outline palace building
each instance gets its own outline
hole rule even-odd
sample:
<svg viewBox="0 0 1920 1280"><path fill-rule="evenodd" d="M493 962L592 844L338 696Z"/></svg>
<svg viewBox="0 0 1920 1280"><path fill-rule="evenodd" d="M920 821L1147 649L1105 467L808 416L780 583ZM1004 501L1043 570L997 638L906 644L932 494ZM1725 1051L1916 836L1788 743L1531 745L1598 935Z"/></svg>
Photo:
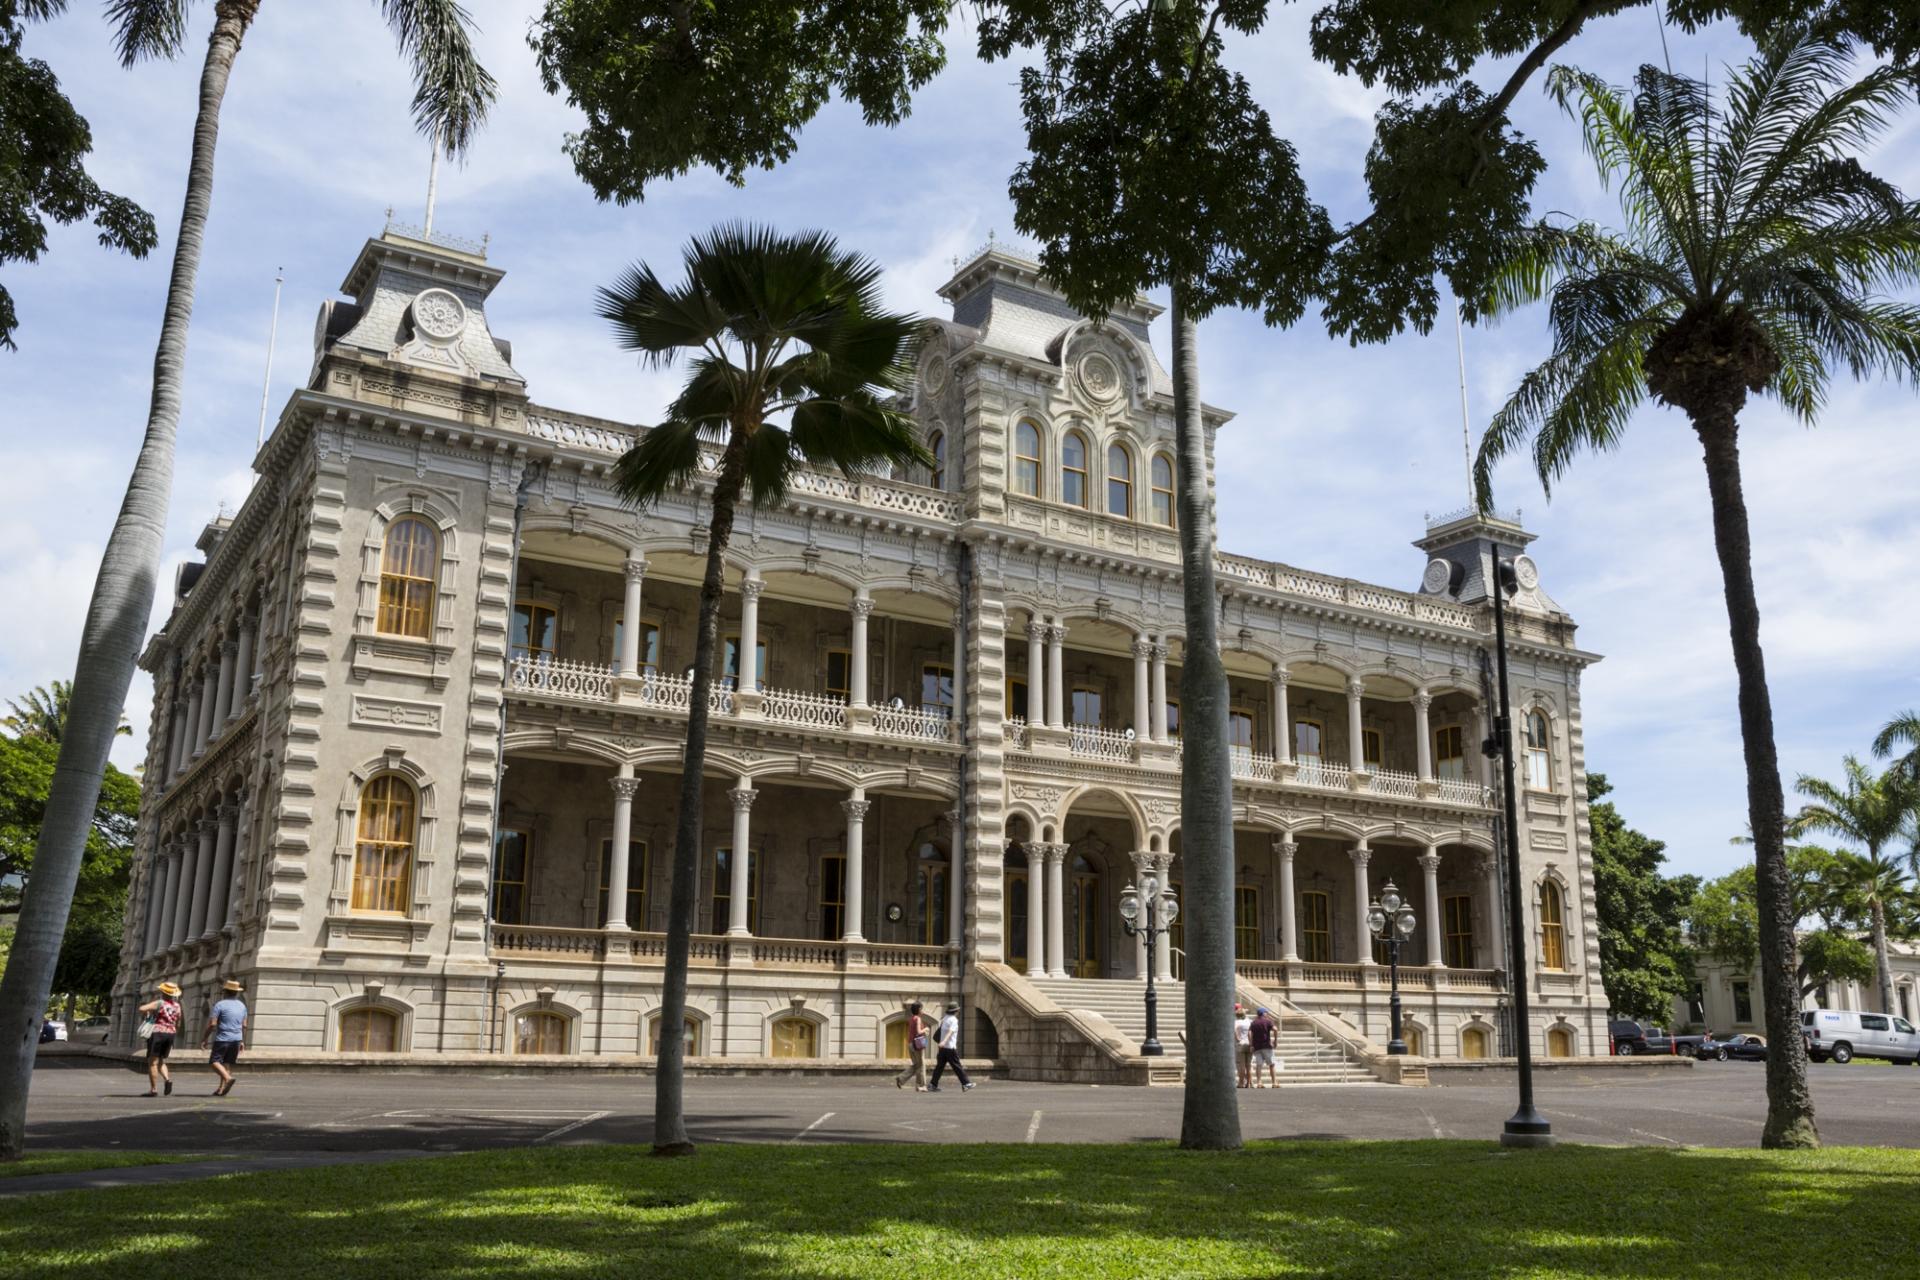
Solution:
<svg viewBox="0 0 1920 1280"><path fill-rule="evenodd" d="M610 472L638 429L537 404L486 308L501 275L480 246L392 226L364 246L315 326L312 370L252 463L258 479L242 509L207 526L166 623L142 656L156 687L114 1042L132 1048L134 997L165 977L181 983L196 1019L229 975L247 983L255 1057L453 1064L562 1056L643 1063L657 1052L669 874L710 490L704 479L637 513L614 495ZM1153 956L1122 928L1120 891L1154 873L1179 901L1182 618L1170 380L1147 338L1158 308L1143 298L1098 324L1074 313L1029 260L989 244L940 290L951 309L921 350L911 402L936 466L886 477L807 472L777 508L741 510L728 554L720 685L713 692L688 1018L680 1033L703 1068L873 1064L903 1055L906 1002L962 1002L970 1053L1024 1078L1140 1082L1180 1076L1184 912ZM1403 592L1219 551L1215 561L1232 708L1236 884L1232 925L1244 997L1283 1011L1292 1078L1387 1076L1387 951L1367 931L1367 906L1392 882L1419 916L1400 969L1409 1047L1426 1060L1510 1055L1510 985L1527 984L1536 1056L1606 1053L1586 797L1576 628L1544 590L1518 521L1462 512L1427 523ZM1520 587L1509 614L1523 877L1509 885L1493 856L1496 810L1482 667L1494 634L1486 585L1496 553L1515 557ZM1147 971L1161 978L1163 1060L1139 1056ZM1522 899L1526 955L1509 956L1502 921L1506 894ZM1208 429L1254 431L1209 408Z"/></svg>

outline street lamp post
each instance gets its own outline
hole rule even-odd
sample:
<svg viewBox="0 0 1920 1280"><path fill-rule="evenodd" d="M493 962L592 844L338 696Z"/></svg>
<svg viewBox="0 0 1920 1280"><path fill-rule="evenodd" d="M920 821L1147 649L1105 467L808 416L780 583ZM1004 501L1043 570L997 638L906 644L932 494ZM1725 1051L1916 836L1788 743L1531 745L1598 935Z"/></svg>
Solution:
<svg viewBox="0 0 1920 1280"><path fill-rule="evenodd" d="M1507 879L1508 968L1510 976L1519 1094L1517 1111L1505 1123L1500 1140L1505 1146L1536 1147L1553 1145L1551 1125L1534 1107L1526 975L1525 942L1521 908L1521 887L1515 780L1516 772L1512 736L1504 600L1519 589L1513 562L1500 559L1496 548L1493 605L1496 644L1498 712L1493 736L1482 748L1489 758L1497 753L1501 759L1504 820L1503 825Z"/></svg>
<svg viewBox="0 0 1920 1280"><path fill-rule="evenodd" d="M1368 924L1373 936L1388 944L1390 975L1390 1023L1391 1037L1387 1049L1389 1055L1405 1055L1407 1051L1402 1029L1402 1008L1398 982L1398 964L1401 944L1416 930L1417 918L1411 907L1407 905L1390 879L1368 911Z"/></svg>
<svg viewBox="0 0 1920 1280"><path fill-rule="evenodd" d="M1157 1037L1156 943L1159 935L1171 926L1178 914L1178 905L1170 887L1162 885L1154 874L1144 876L1138 890L1131 883L1122 890L1119 907L1127 936L1143 936L1146 944L1145 1037L1141 1045L1142 1056L1161 1056L1164 1050Z"/></svg>

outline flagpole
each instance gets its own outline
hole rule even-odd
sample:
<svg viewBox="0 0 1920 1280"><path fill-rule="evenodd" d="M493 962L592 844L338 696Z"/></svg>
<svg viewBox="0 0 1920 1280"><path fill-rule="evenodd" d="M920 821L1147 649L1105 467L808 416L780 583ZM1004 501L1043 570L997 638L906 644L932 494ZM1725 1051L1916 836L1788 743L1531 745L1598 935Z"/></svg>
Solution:
<svg viewBox="0 0 1920 1280"><path fill-rule="evenodd" d="M1471 422L1468 402L1461 309L1456 300L1455 315L1456 343L1463 438L1463 456L1465 463L1468 501L1469 508L1476 504L1473 480L1473 470L1471 440Z"/></svg>
<svg viewBox="0 0 1920 1280"><path fill-rule="evenodd" d="M265 374L256 437L256 453L264 443L264 432L269 404L275 347L277 336L277 320L284 277L283 268L277 268Z"/></svg>

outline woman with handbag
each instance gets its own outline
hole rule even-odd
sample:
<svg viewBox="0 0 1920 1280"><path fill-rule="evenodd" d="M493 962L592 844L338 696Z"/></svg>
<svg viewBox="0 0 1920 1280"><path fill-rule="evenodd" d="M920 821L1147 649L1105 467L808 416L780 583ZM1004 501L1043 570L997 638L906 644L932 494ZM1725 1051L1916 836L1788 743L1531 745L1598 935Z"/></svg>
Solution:
<svg viewBox="0 0 1920 1280"><path fill-rule="evenodd" d="M914 1002L909 1007L909 1017L907 1021L907 1043L911 1059L909 1066L895 1077L896 1088L903 1088L908 1077L915 1079L916 1092L926 1092L926 1078L925 1055L929 1042L929 1025L922 1012L922 1003Z"/></svg>
<svg viewBox="0 0 1920 1280"><path fill-rule="evenodd" d="M182 1008L179 1002L180 988L171 982L160 982L158 986L159 998L139 1007L138 1012L144 1016L136 1034L147 1041L147 1066L150 1088L144 1096L151 1097L158 1096L162 1080L166 1095L171 1095L173 1084L167 1062L182 1017Z"/></svg>

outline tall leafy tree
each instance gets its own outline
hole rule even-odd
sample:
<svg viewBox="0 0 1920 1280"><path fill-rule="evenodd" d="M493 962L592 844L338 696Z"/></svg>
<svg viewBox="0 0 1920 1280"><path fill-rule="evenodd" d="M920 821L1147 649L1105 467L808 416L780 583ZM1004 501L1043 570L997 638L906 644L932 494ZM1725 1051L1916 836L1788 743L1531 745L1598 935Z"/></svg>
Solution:
<svg viewBox="0 0 1920 1280"><path fill-rule="evenodd" d="M23 1150L26 1101L36 1042L35 1020L47 998L90 823L153 602L167 514L192 304L213 190L214 163L222 102L243 39L261 9L262 0L216 0L201 76L183 207L154 364L150 405L142 444L102 558L84 624L60 756L39 841L37 867L0 987L0 1160L17 1159ZM418 126L451 154L463 155L495 94L493 78L477 63L466 12L456 0L376 0L412 68L416 87L413 108ZM190 0L107 0L122 62L176 56L186 48Z"/></svg>
<svg viewBox="0 0 1920 1280"><path fill-rule="evenodd" d="M1879 1008L1884 1012L1894 1009L1888 938L1888 913L1911 894L1911 880L1887 847L1903 836L1912 848L1916 823L1914 790L1896 768L1877 776L1851 754L1844 759L1844 780L1840 785L1802 774L1794 787L1807 801L1789 823L1790 835L1814 832L1841 837L1865 848L1842 856L1839 881L1867 913L1876 968Z"/></svg>
<svg viewBox="0 0 1920 1280"><path fill-rule="evenodd" d="M616 486L627 500L642 507L704 472L703 446L716 446L705 571L701 588L687 730L672 864L661 1027L682 1026L699 869L703 775L717 628L726 557L738 504L778 505L803 466L830 467L854 476L885 464L932 463L911 419L894 398L910 384L910 356L920 320L883 309L878 266L819 233L784 235L762 228L728 225L695 239L684 252L682 282L670 286L642 263L599 294L599 314L612 324L620 344L657 368L685 358L689 376L663 420L648 429L616 465ZM661 1035L656 1080L654 1151L671 1155L692 1153L683 1108L684 1044L679 1036Z"/></svg>
<svg viewBox="0 0 1920 1280"><path fill-rule="evenodd" d="M1662 874L1666 845L1628 826L1613 803L1603 798L1613 791L1604 774L1588 774L1597 928L1603 982L1611 1008L1623 1016L1642 1019L1663 1019L1675 999L1691 989L1694 953L1686 938L1683 924L1686 911L1700 887L1697 876L1668 877Z"/></svg>
<svg viewBox="0 0 1920 1280"><path fill-rule="evenodd" d="M1872 950L1856 936L1858 923L1845 888L1840 855L1815 845L1792 844L1787 846L1789 888L1800 932L1795 977L1796 1000L1829 985L1870 981L1875 970ZM1760 957L1760 910L1755 867L1748 865L1702 885L1687 910L1687 929L1695 945L1706 954L1743 972L1752 972Z"/></svg>
<svg viewBox="0 0 1920 1280"><path fill-rule="evenodd" d="M1517 239L1484 304L1495 315L1547 298L1554 354L1525 378L1487 428L1475 468L1480 502L1490 504L1493 463L1530 440L1540 480L1549 487L1583 449L1611 449L1648 396L1683 411L1701 444L1729 617L1761 907L1762 974L1769 1040L1767 1146L1818 1143L1797 1022L1793 921L1782 836L1785 814L1762 649L1738 446L1741 410L1752 393L1771 394L1807 423L1815 421L1835 366L1858 378L1885 372L1920 381L1920 309L1883 296L1920 282L1920 209L1855 159L1912 91L1912 76L1883 65L1852 81L1848 49L1805 34L1780 43L1732 74L1720 106L1702 82L1644 66L1630 98L1592 75L1556 67L1548 83L1563 108L1578 116L1601 179L1618 190L1627 226L1617 233L1587 222L1542 221Z"/></svg>
<svg viewBox="0 0 1920 1280"><path fill-rule="evenodd" d="M0 263L38 261L47 247L49 222L66 225L90 219L101 244L143 259L158 241L152 216L132 201L103 189L84 167L93 145L90 127L61 90L57 77L46 63L23 53L25 24L53 16L65 9L65 0L0 0ZM18 317L11 294L0 285L0 348L13 350Z"/></svg>

